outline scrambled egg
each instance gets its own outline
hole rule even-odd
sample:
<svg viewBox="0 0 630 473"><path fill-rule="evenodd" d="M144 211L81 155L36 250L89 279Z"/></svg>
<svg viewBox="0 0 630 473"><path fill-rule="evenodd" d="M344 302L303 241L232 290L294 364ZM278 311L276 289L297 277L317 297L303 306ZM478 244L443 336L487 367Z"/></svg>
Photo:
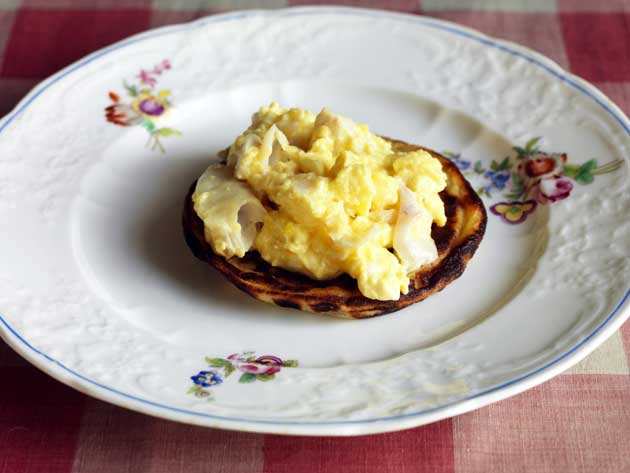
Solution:
<svg viewBox="0 0 630 473"><path fill-rule="evenodd" d="M229 152L227 166L211 165L199 180L193 198L196 212L205 223L205 236L215 252L226 257L242 256L253 247L270 264L318 279L328 279L346 273L356 279L361 293L370 299L395 300L408 291L410 273L437 258L437 249L431 237L432 223L443 226L446 221L444 206L438 193L446 187L446 176L439 161L424 151L396 153L389 142L370 132L368 127L323 109L317 116L303 109L284 109L274 102L253 115L251 126L234 141Z"/></svg>

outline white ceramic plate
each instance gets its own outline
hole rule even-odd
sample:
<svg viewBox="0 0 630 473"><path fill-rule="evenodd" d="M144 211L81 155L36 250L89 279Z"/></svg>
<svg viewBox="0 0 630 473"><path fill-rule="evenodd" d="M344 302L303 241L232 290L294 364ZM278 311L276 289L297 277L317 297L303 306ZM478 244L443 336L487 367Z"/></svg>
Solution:
<svg viewBox="0 0 630 473"><path fill-rule="evenodd" d="M0 304L2 337L20 354L53 377L95 397L142 412L184 422L231 429L296 434L350 435L396 430L430 422L474 409L537 385L576 363L612 334L628 316L629 247L630 239L628 176L630 121L602 93L534 52L450 23L421 17L343 8L309 8L267 12L233 13L146 32L92 54L40 84L0 124ZM378 133L448 152L481 191L490 213L486 236L464 275L439 294L395 314L362 321L339 320L266 305L243 295L190 253L181 235L180 216L184 193L214 155L247 126L251 112L272 100L317 111L324 105L370 125Z"/></svg>

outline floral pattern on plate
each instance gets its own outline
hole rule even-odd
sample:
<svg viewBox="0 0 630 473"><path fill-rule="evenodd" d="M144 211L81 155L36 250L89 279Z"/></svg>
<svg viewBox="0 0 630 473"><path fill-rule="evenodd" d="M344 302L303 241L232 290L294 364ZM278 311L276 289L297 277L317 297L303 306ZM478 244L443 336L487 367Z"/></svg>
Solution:
<svg viewBox="0 0 630 473"><path fill-rule="evenodd" d="M501 161L493 160L487 169L480 159L474 163L463 158L458 154L450 152L444 153L464 174L475 182L482 181L481 185L476 189L479 196L491 198L497 192L505 199L490 206L491 213L500 217L503 222L510 224L521 224L535 211L539 204L548 205L568 198L574 188L574 184L585 185L592 183L597 175L613 172L621 167L623 160L617 160L598 166L596 159L592 159L582 164L570 164L566 153L552 153L541 150L538 146L541 137L536 137L529 140L523 147L515 146L516 158L506 157Z"/></svg>
<svg viewBox="0 0 630 473"><path fill-rule="evenodd" d="M237 382L244 383L259 381L267 382L274 379L276 374L280 372L283 367L298 367L298 360L284 360L274 355L255 356L255 352L234 353L225 358L212 358L206 357L205 361L210 367L215 369L201 371L190 377L194 385L188 390L188 394L193 394L198 397L212 399L212 392L209 388L215 387L223 383L225 379L236 371L242 372Z"/></svg>
<svg viewBox="0 0 630 473"><path fill-rule="evenodd" d="M137 83L122 82L130 101L125 102L118 93L110 91L108 95L113 103L105 108L105 115L108 122L121 126L141 126L148 132L149 136L146 146L153 150L166 151L160 140L165 137L182 135L180 131L169 127L159 127L157 123L168 111L172 105L169 99L171 92L167 89L156 90L159 76L171 68L170 62L166 59L149 70L142 69L136 77Z"/></svg>

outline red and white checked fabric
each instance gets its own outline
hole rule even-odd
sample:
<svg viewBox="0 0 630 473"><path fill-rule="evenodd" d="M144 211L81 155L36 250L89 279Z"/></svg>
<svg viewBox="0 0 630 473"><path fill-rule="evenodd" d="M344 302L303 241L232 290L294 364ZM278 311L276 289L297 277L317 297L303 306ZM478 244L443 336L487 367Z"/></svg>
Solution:
<svg viewBox="0 0 630 473"><path fill-rule="evenodd" d="M0 340L0 473L88 473L111 472L175 473L219 472L234 473L292 473L311 472L380 473L611 472L630 472L630 326L628 322L590 357L568 372L530 391L471 413L423 427L395 433L353 438L288 437L230 432L183 425L138 414L89 398L55 381L24 362ZM629 115L630 111L630 0L413 0L325 2L294 0L97 0L0 0L0 115L5 115L36 82L96 49L146 29L237 8L263 8L322 3L382 8L451 20L536 49L599 87Z"/></svg>

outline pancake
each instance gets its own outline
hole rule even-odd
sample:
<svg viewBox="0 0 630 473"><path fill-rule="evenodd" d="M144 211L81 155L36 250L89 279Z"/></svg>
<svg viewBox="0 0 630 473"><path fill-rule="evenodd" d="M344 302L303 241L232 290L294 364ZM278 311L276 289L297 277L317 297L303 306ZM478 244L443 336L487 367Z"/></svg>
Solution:
<svg viewBox="0 0 630 473"><path fill-rule="evenodd" d="M418 302L443 289L463 273L468 262L478 248L485 231L487 216L482 201L455 165L448 159L433 150L389 139L395 151L411 151L423 149L439 160L447 177L447 187L439 195L444 203L447 221L444 227L432 226L432 237L437 247L439 257L433 262L421 267L410 275L409 292L395 301L383 301L370 299L362 295L355 280L346 274L330 280L318 281L301 274L272 266L263 259L257 251L251 250L242 258L233 257L228 259L216 254L204 237L204 223L196 214L191 198L197 183L192 184L185 199L183 214L183 228L186 241L195 256L212 266L237 287L251 296L262 301L280 306L340 317L360 319L391 313Z"/></svg>

